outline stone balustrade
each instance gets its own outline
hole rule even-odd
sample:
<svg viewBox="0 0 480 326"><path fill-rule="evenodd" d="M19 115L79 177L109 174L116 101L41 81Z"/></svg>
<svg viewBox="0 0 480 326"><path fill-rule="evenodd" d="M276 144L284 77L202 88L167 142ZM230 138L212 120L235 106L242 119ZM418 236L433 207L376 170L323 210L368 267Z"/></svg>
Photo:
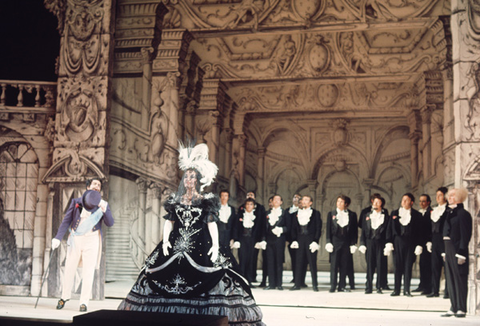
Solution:
<svg viewBox="0 0 480 326"><path fill-rule="evenodd" d="M5 112L13 110L16 112L24 111L37 112L42 109L54 109L55 107L57 82L29 81L7 80L0 80L1 93L0 98L0 110Z"/></svg>

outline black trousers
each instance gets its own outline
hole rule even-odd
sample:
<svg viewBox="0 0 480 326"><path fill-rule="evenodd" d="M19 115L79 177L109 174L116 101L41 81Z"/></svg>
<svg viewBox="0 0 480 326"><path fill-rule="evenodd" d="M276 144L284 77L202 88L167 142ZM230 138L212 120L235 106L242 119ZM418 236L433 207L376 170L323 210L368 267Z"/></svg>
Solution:
<svg viewBox="0 0 480 326"><path fill-rule="evenodd" d="M432 248L431 259L432 281L432 292L435 294L439 294L441 276L442 272L442 267L443 269L445 263L441 254L445 252L444 245L443 234L437 233L432 234ZM445 289L445 294L448 295L448 287L446 284Z"/></svg>
<svg viewBox="0 0 480 326"><path fill-rule="evenodd" d="M346 284L346 277L348 272L349 262L351 255L349 246L347 242L340 242L333 240L334 251L332 252L330 257L331 261L330 276L330 290L334 290L337 286L338 272L340 275L338 282L338 289L341 290L345 288Z"/></svg>
<svg viewBox="0 0 480 326"><path fill-rule="evenodd" d="M240 247L238 253L239 257L240 273L246 278L249 283L253 282L255 278L255 274L256 266L257 261L253 259L254 257L254 251L255 251L254 247L255 243L253 237L242 236L240 239Z"/></svg>
<svg viewBox="0 0 480 326"><path fill-rule="evenodd" d="M415 258L414 252L415 246L411 238L407 237L396 236L394 240L394 252L395 274L394 272L395 280L395 292L400 292L401 287L402 275L404 279L404 293L410 292L410 288L412 273L412 269Z"/></svg>
<svg viewBox="0 0 480 326"><path fill-rule="evenodd" d="M382 258L386 256L383 255L383 250L385 245L385 241L381 240L371 239L367 239L366 245L367 249L366 253L367 261L367 274L366 291L372 291L373 285L373 277L375 270L377 274L376 289L384 288L381 280L381 276L384 268Z"/></svg>
<svg viewBox="0 0 480 326"><path fill-rule="evenodd" d="M285 247L285 240L283 236L274 240L268 240L266 250L269 287L277 287L282 286L283 274L283 267Z"/></svg>
<svg viewBox="0 0 480 326"><path fill-rule="evenodd" d="M312 287L318 287L317 270L317 256L318 250L313 253L309 250L309 245L314 241L312 236L306 235L299 235L297 241L299 243L299 247L296 254L296 271L295 286L300 287L305 283L305 279L307 267L307 262L309 266L310 264L310 269L312 281Z"/></svg>
<svg viewBox="0 0 480 326"><path fill-rule="evenodd" d="M445 267L447 283L451 304L450 310L455 313L458 311L467 312L468 277L468 261L462 265L458 265L458 258L455 257L456 251L451 240L445 240L445 255L446 253Z"/></svg>
<svg viewBox="0 0 480 326"><path fill-rule="evenodd" d="M420 277L419 288L423 290L423 292L428 293L432 292L431 291L432 285L432 275L431 258L431 254L426 248L426 246L422 246L423 251L420 257L419 267L420 271Z"/></svg>
<svg viewBox="0 0 480 326"><path fill-rule="evenodd" d="M290 248L291 242L289 242L288 247L288 251L290 256L292 273L293 275L293 283L295 283L296 273L296 267L295 269L296 263L296 254L298 250L299 249L294 249Z"/></svg>

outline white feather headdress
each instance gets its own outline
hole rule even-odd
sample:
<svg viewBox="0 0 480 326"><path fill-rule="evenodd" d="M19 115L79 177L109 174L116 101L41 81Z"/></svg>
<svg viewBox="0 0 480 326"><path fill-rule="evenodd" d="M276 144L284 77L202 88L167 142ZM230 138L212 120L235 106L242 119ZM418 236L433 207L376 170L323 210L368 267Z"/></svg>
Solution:
<svg viewBox="0 0 480 326"><path fill-rule="evenodd" d="M209 150L207 145L202 143L195 146L191 145L185 145L179 142L179 168L184 171L190 169L194 169L198 171L203 177L199 180L202 185L200 189L201 191L212 183L218 171L218 167L212 162L208 158L208 154Z"/></svg>

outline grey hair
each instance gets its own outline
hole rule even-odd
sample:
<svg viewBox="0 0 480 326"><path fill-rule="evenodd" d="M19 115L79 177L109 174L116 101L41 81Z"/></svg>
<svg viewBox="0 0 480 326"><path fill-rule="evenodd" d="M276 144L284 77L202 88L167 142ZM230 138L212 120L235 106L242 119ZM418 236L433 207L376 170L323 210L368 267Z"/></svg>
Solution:
<svg viewBox="0 0 480 326"><path fill-rule="evenodd" d="M455 191L455 201L458 203L462 203L467 199L468 195L468 191L467 189L462 187L463 188L454 188L449 191L449 193L450 195L450 192Z"/></svg>

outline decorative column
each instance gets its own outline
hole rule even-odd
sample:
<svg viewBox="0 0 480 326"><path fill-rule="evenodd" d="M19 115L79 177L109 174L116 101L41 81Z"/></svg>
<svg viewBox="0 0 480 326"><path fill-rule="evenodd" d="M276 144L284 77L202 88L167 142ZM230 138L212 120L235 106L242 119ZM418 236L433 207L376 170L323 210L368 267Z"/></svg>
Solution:
<svg viewBox="0 0 480 326"><path fill-rule="evenodd" d="M151 95L152 91L152 64L153 54L155 54L153 47L146 47L141 49L142 63L143 67L142 72L142 102L141 102L143 106L142 111L142 119L141 124L144 129L148 129L150 118Z"/></svg>
<svg viewBox="0 0 480 326"><path fill-rule="evenodd" d="M421 134L419 125L420 123L419 113L418 110L412 110L407 117L409 123L410 129L409 137L411 141L411 184L413 189L416 189L418 185L418 175L419 161L418 154L419 152L418 147Z"/></svg>
<svg viewBox="0 0 480 326"><path fill-rule="evenodd" d="M245 170L246 164L245 166L246 154L246 147L248 142L248 138L246 135L242 134L241 135L237 135L237 138L239 142L239 154L238 161L240 177L239 182L241 186L245 187Z"/></svg>
<svg viewBox="0 0 480 326"><path fill-rule="evenodd" d="M261 202L265 202L266 197L265 196L264 181L265 159L266 150L264 147L260 147L257 151L258 156L257 177L257 183L258 187L257 191L258 195L258 201Z"/></svg>
<svg viewBox="0 0 480 326"><path fill-rule="evenodd" d="M313 207L315 208L317 201L317 193L316 188L317 190L318 183L316 179L310 179L308 180L307 181L309 194L312 198L313 203Z"/></svg>
<svg viewBox="0 0 480 326"><path fill-rule="evenodd" d="M151 189L153 194L152 211L152 216L150 226L151 241L147 243L147 253L151 252L159 242L161 238L161 229L162 221L161 214L162 198L162 194L165 188L161 184L155 183L151 183Z"/></svg>
<svg viewBox="0 0 480 326"><path fill-rule="evenodd" d="M148 186L149 186L148 181L142 178L137 178L136 183L139 191L138 214L138 236L144 247L145 250L145 244L150 242L151 238L150 234L146 232L146 198Z"/></svg>
<svg viewBox="0 0 480 326"><path fill-rule="evenodd" d="M428 104L422 108L420 112L422 123L423 148L422 150L423 154L423 171L424 181L426 182L432 173L432 152L431 147L432 149L431 136L431 117L436 105Z"/></svg>
<svg viewBox="0 0 480 326"><path fill-rule="evenodd" d="M61 35L61 44L58 65L58 90L55 123L56 134L53 144L53 164L46 173L44 182L55 184L57 202L53 203L53 216L60 221L63 215L62 207L67 206L68 195L85 188L85 180L92 177L97 177L103 180L102 187L104 199L108 200L108 181L109 169L108 152L110 133L110 113L112 101L113 52L115 5L114 0L81 1L65 1L49 0L45 2L45 7L56 15L59 21L58 28ZM102 253L100 269L94 280L93 299L103 299L105 279L105 259ZM56 275L60 264L59 255L56 256L57 264L53 264L50 271ZM48 286L55 293L61 286L61 278L57 277L55 286ZM57 227L59 221L55 221L52 225ZM103 254L106 247L102 245Z"/></svg>

